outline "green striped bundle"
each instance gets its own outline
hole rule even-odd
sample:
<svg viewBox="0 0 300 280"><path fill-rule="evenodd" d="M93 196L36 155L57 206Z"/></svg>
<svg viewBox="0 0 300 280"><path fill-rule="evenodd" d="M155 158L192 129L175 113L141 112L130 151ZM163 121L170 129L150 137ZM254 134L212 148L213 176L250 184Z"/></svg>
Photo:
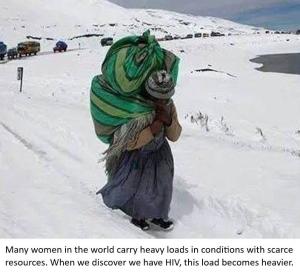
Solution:
<svg viewBox="0 0 300 280"><path fill-rule="evenodd" d="M153 112L153 108L149 102L145 100L142 94L144 90L144 84L153 71L164 69L168 71L172 76L174 81L177 81L179 58L172 53L160 47L154 36L151 36L148 30L141 36L132 36L126 37L118 41L110 48L102 65L102 75L95 76L92 81L90 97L91 105L91 112L94 123L96 133L99 139L105 143L111 144L114 132L122 125L131 120L149 115Z"/></svg>
<svg viewBox="0 0 300 280"><path fill-rule="evenodd" d="M94 123L95 131L100 140L105 143L111 143L113 133L122 125L128 122L129 120L146 115L152 112L153 108L147 101L140 96L137 95L133 97L124 96L119 94L110 87L104 79L104 75L94 76L92 81L91 92L90 94L91 112Z"/></svg>

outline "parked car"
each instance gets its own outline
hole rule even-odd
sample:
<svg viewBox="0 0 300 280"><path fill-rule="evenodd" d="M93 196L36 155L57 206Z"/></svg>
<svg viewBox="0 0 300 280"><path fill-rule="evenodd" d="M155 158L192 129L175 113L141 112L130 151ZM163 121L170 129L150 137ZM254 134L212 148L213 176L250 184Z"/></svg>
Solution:
<svg viewBox="0 0 300 280"><path fill-rule="evenodd" d="M39 51L40 53L40 43L35 41L25 41L27 42L22 42L18 44L17 49L17 50L19 57L23 57L21 56L24 55L26 56L34 54L35 56Z"/></svg>
<svg viewBox="0 0 300 280"><path fill-rule="evenodd" d="M7 46L2 42L0 42L0 60L3 60L7 52Z"/></svg>
<svg viewBox="0 0 300 280"><path fill-rule="evenodd" d="M203 38L205 38L209 37L209 34L207 33L203 33Z"/></svg>
<svg viewBox="0 0 300 280"><path fill-rule="evenodd" d="M178 35L176 35L172 38L175 40L181 39L180 38L180 36Z"/></svg>
<svg viewBox="0 0 300 280"><path fill-rule="evenodd" d="M173 40L173 36L171 35L166 35L165 38L166 41L171 40Z"/></svg>
<svg viewBox="0 0 300 280"><path fill-rule="evenodd" d="M202 37L202 33L195 33L194 36L196 38L201 38Z"/></svg>
<svg viewBox="0 0 300 280"><path fill-rule="evenodd" d="M7 53L8 59L12 59L17 58L18 55L17 48L10 48Z"/></svg>
<svg viewBox="0 0 300 280"><path fill-rule="evenodd" d="M113 38L109 37L105 37L107 38L102 38L101 41L101 45L104 46L109 46L113 44Z"/></svg>
<svg viewBox="0 0 300 280"><path fill-rule="evenodd" d="M296 35L300 35L300 29L296 31Z"/></svg>
<svg viewBox="0 0 300 280"><path fill-rule="evenodd" d="M211 32L211 37L225 36L226 35L219 32L213 32L215 31Z"/></svg>
<svg viewBox="0 0 300 280"><path fill-rule="evenodd" d="M66 52L68 47L68 45L63 41L59 41L55 44L57 45L53 48L54 53L57 52L62 52L62 51Z"/></svg>
<svg viewBox="0 0 300 280"><path fill-rule="evenodd" d="M189 34L183 37L180 38L182 39L189 39L193 38L193 34Z"/></svg>

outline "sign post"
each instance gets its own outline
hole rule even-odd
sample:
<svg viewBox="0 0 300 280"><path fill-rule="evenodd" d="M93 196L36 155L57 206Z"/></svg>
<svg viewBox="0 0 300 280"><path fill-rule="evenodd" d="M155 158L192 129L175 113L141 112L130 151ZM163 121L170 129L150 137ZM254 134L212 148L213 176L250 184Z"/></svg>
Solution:
<svg viewBox="0 0 300 280"><path fill-rule="evenodd" d="M17 70L17 80L20 80L20 92L22 92L23 80L23 67L18 67Z"/></svg>

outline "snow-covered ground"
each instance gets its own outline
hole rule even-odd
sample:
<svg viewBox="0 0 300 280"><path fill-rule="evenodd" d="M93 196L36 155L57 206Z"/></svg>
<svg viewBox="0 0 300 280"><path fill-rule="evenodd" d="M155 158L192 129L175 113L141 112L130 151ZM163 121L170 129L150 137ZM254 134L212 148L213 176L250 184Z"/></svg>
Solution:
<svg viewBox="0 0 300 280"><path fill-rule="evenodd" d="M112 211L104 206L100 197L94 193L105 184L106 180L102 163L97 163L106 147L95 136L89 110L89 90L92 77L100 72L101 63L108 49L99 47L99 39L86 39L83 43L86 49L76 50L61 54L47 54L9 62L0 65L0 237L96 238L192 238L229 237L233 238L300 237L300 132L300 76L275 73L263 73L254 69L260 65L248 61L258 54L299 52L300 36L290 35L254 35L249 33L243 35L218 38L179 40L161 43L181 57L180 75L175 100L183 127L182 138L172 145L176 171L173 201L170 215L175 221L174 231L166 233L157 231L143 232L133 227L126 216L118 211ZM19 83L16 79L16 69L19 65L24 67L24 92L19 94ZM197 118L200 112L208 116L207 129ZM1 33L9 42L19 39L13 34ZM147 12L141 10L134 14L145 22ZM65 36L74 36L73 29L64 27ZM211 68L220 72L196 72L202 68ZM47 50L52 45L42 40L42 45ZM207 22L212 19L197 18ZM116 8L116 14L124 9ZM94 5L95 1L86 1Z"/></svg>

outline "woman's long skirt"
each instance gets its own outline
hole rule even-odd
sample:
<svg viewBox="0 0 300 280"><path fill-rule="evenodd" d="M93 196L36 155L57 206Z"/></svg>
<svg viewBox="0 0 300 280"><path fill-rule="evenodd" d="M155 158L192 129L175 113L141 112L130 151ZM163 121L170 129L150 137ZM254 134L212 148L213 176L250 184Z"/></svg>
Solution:
<svg viewBox="0 0 300 280"><path fill-rule="evenodd" d="M164 136L155 139L151 142L140 149L131 151L127 151L122 154L118 170L108 181L106 185L98 192L102 195L104 203L109 207L113 209L120 209L132 218L141 219L161 218L168 219L169 210L172 197L174 169L174 165L172 153L168 142Z"/></svg>

